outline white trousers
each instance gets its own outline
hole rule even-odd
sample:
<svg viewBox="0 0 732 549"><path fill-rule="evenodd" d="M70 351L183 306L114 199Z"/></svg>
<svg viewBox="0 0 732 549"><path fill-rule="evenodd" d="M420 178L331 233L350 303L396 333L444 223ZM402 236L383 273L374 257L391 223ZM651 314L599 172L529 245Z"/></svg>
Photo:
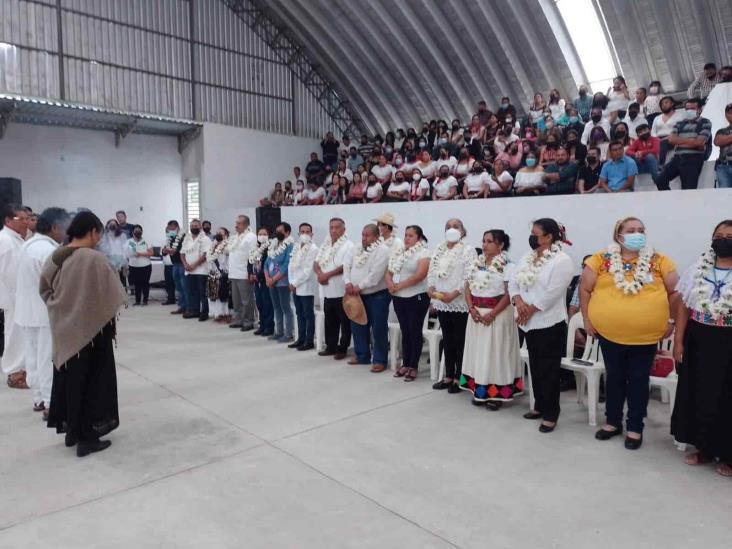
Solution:
<svg viewBox="0 0 732 549"><path fill-rule="evenodd" d="M25 351L26 381L32 391L34 404L45 403L47 410L50 405L53 376L52 349L52 341L50 327L22 327Z"/></svg>
<svg viewBox="0 0 732 549"><path fill-rule="evenodd" d="M15 324L14 319L14 308L4 309L4 340L5 344L3 356L0 362L3 372L7 375L25 370L24 361L23 331L21 327Z"/></svg>

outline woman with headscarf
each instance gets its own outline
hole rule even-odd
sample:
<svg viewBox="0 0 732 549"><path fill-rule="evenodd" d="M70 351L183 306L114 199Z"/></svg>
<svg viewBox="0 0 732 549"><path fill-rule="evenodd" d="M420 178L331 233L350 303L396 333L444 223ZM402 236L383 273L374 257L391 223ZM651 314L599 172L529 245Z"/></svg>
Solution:
<svg viewBox="0 0 732 549"><path fill-rule="evenodd" d="M118 277L103 255L95 250L102 237L103 225L93 213L84 210L74 218L67 230L70 244L57 249L44 264L40 284L40 294L48 309L53 345L54 376L50 409L47 426L67 435L64 442L68 448L77 445L77 456L82 457L108 448L112 442L99 439L119 426L116 376L113 343L116 331L116 316L126 302L126 295Z"/></svg>

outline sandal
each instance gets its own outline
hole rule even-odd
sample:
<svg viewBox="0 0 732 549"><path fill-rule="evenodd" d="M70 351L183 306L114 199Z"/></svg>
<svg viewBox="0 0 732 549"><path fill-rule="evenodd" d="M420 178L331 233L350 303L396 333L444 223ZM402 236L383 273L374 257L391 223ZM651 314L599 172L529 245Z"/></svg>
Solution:
<svg viewBox="0 0 732 549"><path fill-rule="evenodd" d="M690 454L685 457L684 461L687 465L694 466L702 465L707 464L712 462L713 460L700 452L696 452L691 454Z"/></svg>
<svg viewBox="0 0 732 549"><path fill-rule="evenodd" d="M436 383L431 387L435 390L444 390L450 388L453 384L452 380L446 381L447 380L442 380Z"/></svg>
<svg viewBox="0 0 732 549"><path fill-rule="evenodd" d="M45 406L44 402L39 402L41 403L34 403L33 407L33 411L36 412L41 412L45 410L46 409Z"/></svg>
<svg viewBox="0 0 732 549"><path fill-rule="evenodd" d="M716 468L716 472L720 475L724 477L732 477L732 464L728 463L722 463Z"/></svg>
<svg viewBox="0 0 732 549"><path fill-rule="evenodd" d="M486 400L485 405L489 410L493 411L497 411L501 408L503 403L499 401L487 401Z"/></svg>
<svg viewBox="0 0 732 549"><path fill-rule="evenodd" d="M26 380L26 371L21 371L8 375L7 380L7 384L9 388L18 389L29 389Z"/></svg>
<svg viewBox="0 0 732 549"><path fill-rule="evenodd" d="M393 377L398 378L404 377L409 372L409 368L405 367L402 367L393 374Z"/></svg>
<svg viewBox="0 0 732 549"><path fill-rule="evenodd" d="M418 371L416 371L418 370L413 368L409 368L404 380L406 382L411 382L416 380Z"/></svg>

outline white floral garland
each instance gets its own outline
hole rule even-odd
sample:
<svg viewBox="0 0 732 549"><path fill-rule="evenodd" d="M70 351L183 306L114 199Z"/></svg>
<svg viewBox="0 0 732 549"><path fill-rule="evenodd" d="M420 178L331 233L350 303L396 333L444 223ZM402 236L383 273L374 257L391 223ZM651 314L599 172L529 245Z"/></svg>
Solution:
<svg viewBox="0 0 732 549"><path fill-rule="evenodd" d="M732 314L732 283L726 284L726 288L722 291L719 297L716 301L712 301L712 290L711 285L704 279L712 277L716 261L716 254L711 249L701 255L697 263L694 278L695 285L692 291L696 297L698 306L702 312L711 316L715 321Z"/></svg>
<svg viewBox="0 0 732 549"><path fill-rule="evenodd" d="M296 246L293 250L290 260L290 265L295 269L299 267L301 263L303 257L306 258L312 246L312 241L300 246Z"/></svg>
<svg viewBox="0 0 732 549"><path fill-rule="evenodd" d="M235 250L239 248L243 243L248 235L252 232L250 228L248 228L242 233L238 233L228 239L229 244L228 247L228 252L230 253Z"/></svg>
<svg viewBox="0 0 732 549"><path fill-rule="evenodd" d="M381 244L381 241L377 239L365 249L361 245L359 248L354 257L354 261L357 266L361 266L365 265L369 258L372 252L378 248Z"/></svg>
<svg viewBox="0 0 732 549"><path fill-rule="evenodd" d="M470 289L474 291L481 291L487 289L490 284L492 278L497 275L502 275L509 260L507 252L501 252L492 259L490 265L486 265L486 261L485 256L481 254L471 265L468 274L467 279ZM476 276L480 273L487 273L487 276ZM500 279L503 280L503 275Z"/></svg>
<svg viewBox="0 0 732 549"><path fill-rule="evenodd" d="M380 244L383 244L390 248L394 245L395 240L395 236L392 234L388 239L384 239L384 237L380 236L378 240L379 240Z"/></svg>
<svg viewBox="0 0 732 549"><path fill-rule="evenodd" d="M167 247L172 250L178 252L178 247L183 239L187 235L184 233L178 232L174 238L168 237L169 242Z"/></svg>
<svg viewBox="0 0 732 549"><path fill-rule="evenodd" d="M339 248L344 245L348 238L347 234L344 233L334 244L330 236L327 236L317 256L316 261L322 270L328 264L334 258Z"/></svg>
<svg viewBox="0 0 732 549"><path fill-rule="evenodd" d="M407 259L422 252L426 247L423 241L419 241L418 243L408 248L401 247L401 246L394 248L388 262L388 269L390 273L395 274L400 273Z"/></svg>
<svg viewBox="0 0 732 549"><path fill-rule="evenodd" d="M536 249L525 256L516 271L515 278L518 285L525 290L529 288L535 284L538 278L539 273L544 266L559 253L563 250L562 244L558 242L554 242L550 248L544 251L541 258L536 263L537 255Z"/></svg>
<svg viewBox="0 0 732 549"><path fill-rule="evenodd" d="M268 258L273 258L277 257L283 253L289 245L294 243L292 236L288 236L288 237L281 241L281 242L277 239L272 239L270 243L268 254Z"/></svg>
<svg viewBox="0 0 732 549"><path fill-rule="evenodd" d="M444 279L448 277L452 266L454 266L458 257L464 253L465 243L461 240L449 249L446 242L441 243L436 249L431 261L429 270L434 273L440 279Z"/></svg>
<svg viewBox="0 0 732 549"><path fill-rule="evenodd" d="M611 243L607 248L607 255L609 255L609 264L608 271L613 277L615 286L626 295L637 295L645 284L649 281L649 276L651 269L651 261L655 253L652 247L646 246L640 250L637 263L633 271L633 276L631 280L627 280L620 245L616 243Z"/></svg>
<svg viewBox="0 0 732 549"><path fill-rule="evenodd" d="M183 244L181 248L181 253L188 256L198 247L200 252L201 242L204 242L203 239L208 238L204 233L200 233L195 239L192 234L188 233L183 240Z"/></svg>
<svg viewBox="0 0 732 549"><path fill-rule="evenodd" d="M257 263L261 260L264 250L270 247L272 241L268 240L266 242L258 244L258 246L252 249L249 254L249 263L253 265Z"/></svg>
<svg viewBox="0 0 732 549"><path fill-rule="evenodd" d="M225 239L218 243L214 246L213 250L209 252L208 257L208 262L214 262L226 252L226 248L228 244L228 239Z"/></svg>

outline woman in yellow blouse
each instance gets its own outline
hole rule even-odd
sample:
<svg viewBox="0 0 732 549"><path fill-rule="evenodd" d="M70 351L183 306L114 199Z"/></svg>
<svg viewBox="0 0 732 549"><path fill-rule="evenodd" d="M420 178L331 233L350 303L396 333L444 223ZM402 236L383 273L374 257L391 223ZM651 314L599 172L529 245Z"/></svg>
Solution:
<svg viewBox="0 0 732 549"><path fill-rule="evenodd" d="M675 290L678 280L675 263L667 257L655 251L647 242L643 222L636 218L629 217L616 222L613 234L613 242L605 249L595 254L586 261L580 288L580 301L586 333L599 339L606 369L606 425L596 433L597 440L607 440L623 432L622 424L624 404L628 402L625 447L634 450L640 448L642 442L643 422L647 409L649 390L649 376L658 342L673 333L673 323L670 312L677 306L678 296Z"/></svg>

